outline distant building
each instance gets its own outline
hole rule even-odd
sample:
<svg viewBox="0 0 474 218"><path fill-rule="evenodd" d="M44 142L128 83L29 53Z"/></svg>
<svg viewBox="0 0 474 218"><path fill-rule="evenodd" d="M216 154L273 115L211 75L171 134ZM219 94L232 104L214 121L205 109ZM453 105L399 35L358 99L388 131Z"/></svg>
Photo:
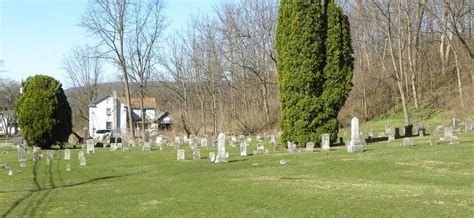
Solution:
<svg viewBox="0 0 474 218"><path fill-rule="evenodd" d="M10 114L7 112L4 112L0 113L0 135L7 135L7 134L11 135L15 135L17 127L16 129L17 124L13 122L12 121Z"/></svg>
<svg viewBox="0 0 474 218"><path fill-rule="evenodd" d="M114 95L105 95L89 105L89 134L93 137L96 130L103 129L117 129L125 133L128 125L127 104L126 97L114 97ZM132 114L135 130L141 129L142 122L145 122L145 129L151 130L159 127L159 123L156 123L157 119L156 114L158 109L156 98L152 97L144 97L144 104L145 116L142 120L141 113L141 102L140 98L131 98ZM166 114L169 116L168 112L160 113L163 118L161 120L165 119L162 114ZM169 126L171 124L171 120L166 119L167 121L162 122L169 122Z"/></svg>

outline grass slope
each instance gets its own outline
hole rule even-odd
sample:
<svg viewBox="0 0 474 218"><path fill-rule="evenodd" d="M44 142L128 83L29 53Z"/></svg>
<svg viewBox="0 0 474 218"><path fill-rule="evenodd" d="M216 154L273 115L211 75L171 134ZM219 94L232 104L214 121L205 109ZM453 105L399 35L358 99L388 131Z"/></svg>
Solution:
<svg viewBox="0 0 474 218"><path fill-rule="evenodd" d="M434 135L414 138L415 148L402 148L402 138L390 143L384 142L367 144L365 153L349 154L341 147L334 147L328 155L317 150L313 153L289 154L283 151L263 155L240 157L238 148L227 147L232 163L211 164L205 159L197 161L190 160L192 156L190 149L186 149L186 161L176 161L176 151L171 147L146 153L135 147L129 152L96 149L96 154L87 158L87 167L80 167L77 158L78 149L72 151L71 161L64 161L62 150L57 150L52 165L47 166L44 158L35 166L30 154L27 168L19 168L17 153L9 146L0 148L10 153L1 155L0 163L8 162L15 175L10 177L7 170L0 169L0 216L77 216L84 217L107 216L244 216L323 216L378 217L395 216L428 217L437 216L472 217L474 213L474 148L474 134L457 133L462 143L450 145L446 141L431 147L427 141ZM384 123L391 123L390 118L364 124L363 129L374 128L375 133L383 131ZM211 149L201 149L201 156L206 159ZM72 166L72 172L66 172L65 168L68 163ZM282 166L278 163L284 158L288 163ZM257 148L252 144L247 153Z"/></svg>

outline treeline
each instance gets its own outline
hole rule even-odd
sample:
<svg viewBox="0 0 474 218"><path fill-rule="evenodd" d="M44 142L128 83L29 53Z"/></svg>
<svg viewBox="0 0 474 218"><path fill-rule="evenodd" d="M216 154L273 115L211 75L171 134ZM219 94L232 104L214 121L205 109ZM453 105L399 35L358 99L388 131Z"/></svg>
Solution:
<svg viewBox="0 0 474 218"><path fill-rule="evenodd" d="M280 108L276 69L275 34L279 2L274 0L241 0L224 2L215 6L213 12L191 17L186 27L168 36L159 35L164 42L154 48L153 66L145 69L145 78L129 79L132 87L132 95L139 96L144 94L157 97L161 110L171 112L174 119L174 130L191 134L215 134L221 131L237 133L250 133L275 130L279 128ZM473 18L474 0L445 1L441 0L362 0L358 1L336 1L343 7L350 20L355 61L352 92L338 118L345 126L354 115L364 120L395 110L404 110L406 124L412 124L408 108L438 108L453 109L463 112L472 112L474 85L474 65ZM77 87L98 87L99 79L86 84L78 83ZM84 108L91 96L83 93L84 103L78 106ZM98 57L90 54L81 57ZM100 72L91 67L90 72ZM115 59L115 64L122 59Z"/></svg>

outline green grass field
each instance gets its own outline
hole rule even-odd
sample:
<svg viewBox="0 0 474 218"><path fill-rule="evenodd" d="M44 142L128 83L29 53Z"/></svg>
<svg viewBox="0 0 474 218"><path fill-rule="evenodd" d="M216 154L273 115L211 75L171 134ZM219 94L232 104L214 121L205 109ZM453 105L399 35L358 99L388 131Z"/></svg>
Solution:
<svg viewBox="0 0 474 218"><path fill-rule="evenodd" d="M444 142L432 147L428 143L429 137L415 138L415 147L410 149L403 148L401 139L391 143L383 142L368 144L364 153L351 154L344 151L344 147L336 147L327 155L321 152L289 154L282 151L265 155L239 157L238 148L229 148L231 163L211 164L205 159L197 161L190 160L192 151L186 150L186 161L176 161L176 150L168 146L164 151L157 150L147 153L141 152L137 146L128 152L97 149L95 155L87 158L87 166L81 168L77 159L77 150L73 150L70 162L63 160L63 152L59 149L51 166L47 166L44 158L35 166L30 153L27 168L19 168L16 151L9 148L1 148L10 152L2 155L2 161L9 162L15 176L8 176L7 170L0 170L0 210L3 215L14 216L82 216L86 217L105 216L311 216L370 216L374 217L397 216L435 216L472 217L474 213L474 158L474 135L462 135L460 144L452 145ZM201 149L202 157L206 158L212 149ZM72 172L66 172L65 167L68 162L72 165ZM287 165L280 165L281 158L287 160ZM248 151L255 149L255 144Z"/></svg>

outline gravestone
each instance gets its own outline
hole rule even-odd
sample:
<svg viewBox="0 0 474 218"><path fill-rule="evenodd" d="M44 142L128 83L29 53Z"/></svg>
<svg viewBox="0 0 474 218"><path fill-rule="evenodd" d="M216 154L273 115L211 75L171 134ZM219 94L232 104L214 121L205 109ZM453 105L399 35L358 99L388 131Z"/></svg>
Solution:
<svg viewBox="0 0 474 218"><path fill-rule="evenodd" d="M50 162L51 161L54 159L54 151L52 150L48 150L47 153L47 158Z"/></svg>
<svg viewBox="0 0 474 218"><path fill-rule="evenodd" d="M158 135L155 140L155 143L158 145L162 145L163 143L163 137L159 135Z"/></svg>
<svg viewBox="0 0 474 218"><path fill-rule="evenodd" d="M452 141L454 136L453 137L453 132L452 128L448 127L447 127L445 128L444 129L444 134L443 138L442 138L439 140L446 141Z"/></svg>
<svg viewBox="0 0 474 218"><path fill-rule="evenodd" d="M290 143L292 142L287 142L288 152L289 153L297 153L298 151L296 144Z"/></svg>
<svg viewBox="0 0 474 218"><path fill-rule="evenodd" d="M79 160L84 157L84 151L79 151L78 154L78 160Z"/></svg>
<svg viewBox="0 0 474 218"><path fill-rule="evenodd" d="M473 132L473 120L471 119L466 119L465 124L465 131L466 133L470 133Z"/></svg>
<svg viewBox="0 0 474 218"><path fill-rule="evenodd" d="M347 151L351 153L356 152L363 152L363 146L364 142L362 141L360 137L359 126L359 122L358 118L354 117L351 121L351 140L348 146L347 147Z"/></svg>
<svg viewBox="0 0 474 218"><path fill-rule="evenodd" d="M394 131L394 137L395 139L400 138L401 138L400 132L400 128L395 128Z"/></svg>
<svg viewBox="0 0 474 218"><path fill-rule="evenodd" d="M70 149L65 149L64 152L64 159L66 160L70 160Z"/></svg>
<svg viewBox="0 0 474 218"><path fill-rule="evenodd" d="M234 141L230 140L230 147L235 148L237 147L237 143Z"/></svg>
<svg viewBox="0 0 474 218"><path fill-rule="evenodd" d="M453 129L449 127L445 127L447 128L444 128L444 137L439 139L443 141L448 141L450 145L451 144L457 144L459 143L458 138L459 137L454 136L453 133Z"/></svg>
<svg viewBox="0 0 474 218"><path fill-rule="evenodd" d="M71 166L72 165L68 164L66 166L66 171L69 172L71 171Z"/></svg>
<svg viewBox="0 0 474 218"><path fill-rule="evenodd" d="M330 149L330 134L322 134L321 147L323 151L329 151Z"/></svg>
<svg viewBox="0 0 474 218"><path fill-rule="evenodd" d="M404 138L403 140L404 146L405 148L409 148L413 147L413 142L412 138Z"/></svg>
<svg viewBox="0 0 474 218"><path fill-rule="evenodd" d="M176 136L175 139L175 144L181 144L181 142L180 137Z"/></svg>
<svg viewBox="0 0 474 218"><path fill-rule="evenodd" d="M39 148L38 147L34 147L33 150L33 160L37 162L38 161L40 161L41 157L41 152Z"/></svg>
<svg viewBox="0 0 474 218"><path fill-rule="evenodd" d="M16 146L23 145L24 143L23 137L21 136L17 136L15 137L14 137L13 141L13 145Z"/></svg>
<svg viewBox="0 0 474 218"><path fill-rule="evenodd" d="M218 136L218 150L215 162L218 163L228 162L228 160L226 156L225 145L225 135L224 133L220 133Z"/></svg>
<svg viewBox="0 0 474 218"><path fill-rule="evenodd" d="M257 153L257 154L261 154L265 153L265 149L263 144L262 143L258 143L260 144L257 144L257 151L256 149Z"/></svg>
<svg viewBox="0 0 474 218"><path fill-rule="evenodd" d="M247 156L247 148L248 144L246 142L242 141L240 144L240 156Z"/></svg>
<svg viewBox="0 0 474 218"><path fill-rule="evenodd" d="M421 129L418 129L418 134L420 137L424 137L425 133L425 131Z"/></svg>
<svg viewBox="0 0 474 218"><path fill-rule="evenodd" d="M277 142L276 144L276 138L274 134L272 134L271 133L270 138L269 144L272 146L276 146Z"/></svg>
<svg viewBox="0 0 474 218"><path fill-rule="evenodd" d="M391 142L395 140L395 139L394 135L389 135L388 138L388 142Z"/></svg>
<svg viewBox="0 0 474 218"><path fill-rule="evenodd" d="M88 154L90 155L94 154L95 150L94 144L95 144L93 139L90 139L86 140L86 149Z"/></svg>
<svg viewBox="0 0 474 218"><path fill-rule="evenodd" d="M436 135L439 135L441 131L444 131L444 126L440 125L438 125L435 127L435 131L434 131Z"/></svg>
<svg viewBox="0 0 474 218"><path fill-rule="evenodd" d="M184 149L178 149L177 152L177 159L178 161L183 160L185 160L185 153Z"/></svg>
<svg viewBox="0 0 474 218"><path fill-rule="evenodd" d="M426 132L427 128L425 124L419 124L417 130L418 128L418 135L422 137L426 135Z"/></svg>
<svg viewBox="0 0 474 218"><path fill-rule="evenodd" d="M125 140L123 142L122 151L129 151L129 145L130 147L129 141Z"/></svg>
<svg viewBox="0 0 474 218"><path fill-rule="evenodd" d="M143 153L144 152L148 152L151 151L151 147L150 142L144 142L144 144L142 148Z"/></svg>
<svg viewBox="0 0 474 218"><path fill-rule="evenodd" d="M253 140L252 139L251 137L247 137L248 144L249 143Z"/></svg>
<svg viewBox="0 0 474 218"><path fill-rule="evenodd" d="M256 141L258 142L262 142L260 141L262 140L260 135L257 135L256 137Z"/></svg>
<svg viewBox="0 0 474 218"><path fill-rule="evenodd" d="M279 151L280 149L280 144L276 143L275 143L274 147L274 151Z"/></svg>
<svg viewBox="0 0 474 218"><path fill-rule="evenodd" d="M437 143L436 138L431 138L430 141L430 145L437 145Z"/></svg>
<svg viewBox="0 0 474 218"><path fill-rule="evenodd" d="M215 161L215 153L214 152L210 152L209 155L209 162L214 163Z"/></svg>
<svg viewBox="0 0 474 218"><path fill-rule="evenodd" d="M18 160L20 164L20 167L26 167L27 157L26 153L26 149L21 145L19 145L18 148Z"/></svg>
<svg viewBox="0 0 474 218"><path fill-rule="evenodd" d="M86 166L86 159L84 155L84 151L79 151L78 155L79 163L80 161L80 166Z"/></svg>
<svg viewBox="0 0 474 218"><path fill-rule="evenodd" d="M198 149L193 149L193 160L200 160L201 159L200 150Z"/></svg>
<svg viewBox="0 0 474 218"><path fill-rule="evenodd" d="M458 123L456 119L456 118L453 117L451 120L451 127L453 131L458 131L459 129Z"/></svg>
<svg viewBox="0 0 474 218"><path fill-rule="evenodd" d="M413 125L405 125L404 128L404 137L409 137L413 136Z"/></svg>
<svg viewBox="0 0 474 218"><path fill-rule="evenodd" d="M306 151L309 152L313 152L314 150L314 143L312 142L307 142L306 145Z"/></svg>
<svg viewBox="0 0 474 218"><path fill-rule="evenodd" d="M200 142L201 148L203 148L208 147L207 143L208 144L207 138L201 138Z"/></svg>

